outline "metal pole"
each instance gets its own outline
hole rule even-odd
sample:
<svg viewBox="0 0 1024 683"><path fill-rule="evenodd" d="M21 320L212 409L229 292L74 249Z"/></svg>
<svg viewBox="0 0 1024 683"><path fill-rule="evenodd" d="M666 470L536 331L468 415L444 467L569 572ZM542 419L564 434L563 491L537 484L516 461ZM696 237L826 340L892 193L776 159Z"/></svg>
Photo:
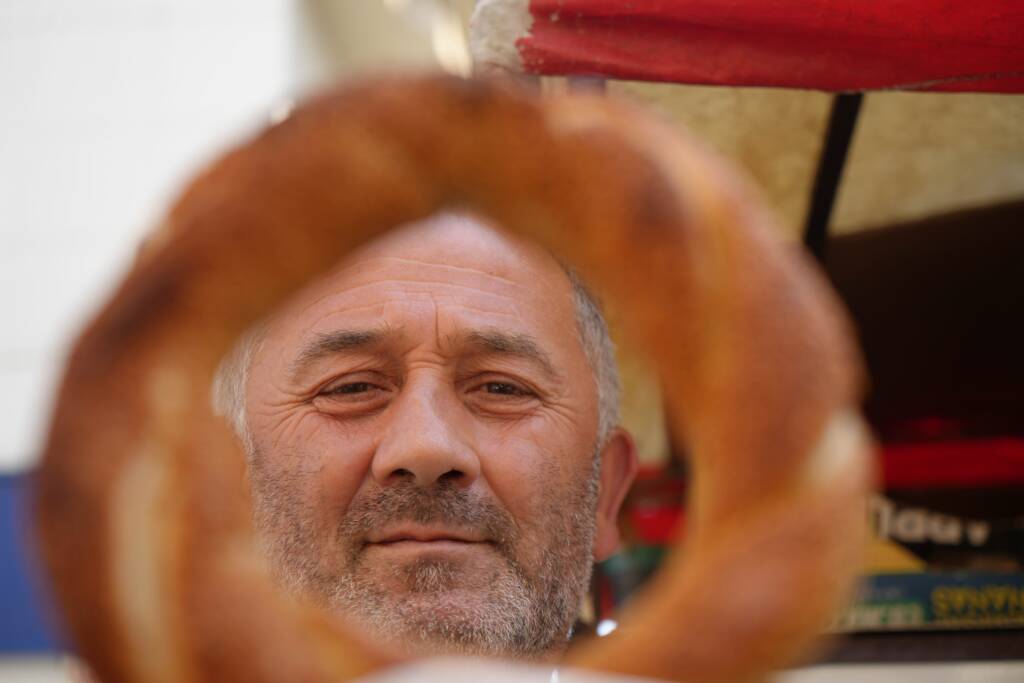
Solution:
<svg viewBox="0 0 1024 683"><path fill-rule="evenodd" d="M863 97L861 93L837 95L833 101L826 136L813 187L810 207L804 231L804 243L819 261L823 260L828 237L828 230L834 203L849 148L861 106Z"/></svg>

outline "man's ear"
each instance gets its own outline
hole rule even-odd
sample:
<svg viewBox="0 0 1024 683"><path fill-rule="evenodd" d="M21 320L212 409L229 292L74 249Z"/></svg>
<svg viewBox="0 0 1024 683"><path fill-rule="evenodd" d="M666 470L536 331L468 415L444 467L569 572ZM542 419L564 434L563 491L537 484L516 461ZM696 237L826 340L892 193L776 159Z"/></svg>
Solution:
<svg viewBox="0 0 1024 683"><path fill-rule="evenodd" d="M632 436L626 431L617 427L609 436L601 452L601 462L594 551L594 561L603 561L615 553L618 548L620 540L618 525L618 514L624 499L635 477L638 468L636 447Z"/></svg>

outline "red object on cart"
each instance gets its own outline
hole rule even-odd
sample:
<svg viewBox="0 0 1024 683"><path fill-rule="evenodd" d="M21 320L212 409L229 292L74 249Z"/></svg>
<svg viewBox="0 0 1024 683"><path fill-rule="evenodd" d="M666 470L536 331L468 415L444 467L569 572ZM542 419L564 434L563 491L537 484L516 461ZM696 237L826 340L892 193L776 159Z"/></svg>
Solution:
<svg viewBox="0 0 1024 683"><path fill-rule="evenodd" d="M562 75L714 85L787 87L844 92L887 89L1024 93L1024 4L1018 0L890 0L869 3L861 0L532 0L482 0L478 5L471 38L476 63L538 75Z"/></svg>
<svg viewBox="0 0 1024 683"><path fill-rule="evenodd" d="M882 446L882 473L886 488L900 489L936 487L978 487L1011 486L1020 487L1024 497L1024 438L1005 436L979 439L929 443L908 443L886 444Z"/></svg>

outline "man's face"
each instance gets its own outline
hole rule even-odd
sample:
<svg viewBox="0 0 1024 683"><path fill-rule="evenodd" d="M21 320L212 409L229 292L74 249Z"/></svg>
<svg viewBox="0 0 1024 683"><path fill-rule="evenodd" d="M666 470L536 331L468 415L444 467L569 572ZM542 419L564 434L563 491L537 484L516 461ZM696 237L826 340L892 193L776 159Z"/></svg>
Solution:
<svg viewBox="0 0 1024 683"><path fill-rule="evenodd" d="M509 240L465 219L447 217L398 233L370 246L335 272L302 292L271 320L253 353L244 400L252 447L250 466L257 525L278 576L293 590L369 627L377 637L397 642L414 651L448 651L511 656L543 656L562 646L587 584L597 537L600 555L615 545L614 514L623 493L597 467L597 387L578 335L571 286L562 269L541 250Z"/></svg>

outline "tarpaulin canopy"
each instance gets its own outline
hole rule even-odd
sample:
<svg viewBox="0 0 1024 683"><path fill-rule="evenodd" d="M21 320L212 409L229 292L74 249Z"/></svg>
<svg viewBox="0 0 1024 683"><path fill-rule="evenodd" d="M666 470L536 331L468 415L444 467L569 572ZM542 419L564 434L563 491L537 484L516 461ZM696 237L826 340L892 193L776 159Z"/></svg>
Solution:
<svg viewBox="0 0 1024 683"><path fill-rule="evenodd" d="M1024 91L1024 4L1017 0L888 0L882 3L853 0L484 0L478 3L471 36L475 63L538 75L587 75L621 79L716 85L784 87L838 91L894 89L1012 93Z"/></svg>

